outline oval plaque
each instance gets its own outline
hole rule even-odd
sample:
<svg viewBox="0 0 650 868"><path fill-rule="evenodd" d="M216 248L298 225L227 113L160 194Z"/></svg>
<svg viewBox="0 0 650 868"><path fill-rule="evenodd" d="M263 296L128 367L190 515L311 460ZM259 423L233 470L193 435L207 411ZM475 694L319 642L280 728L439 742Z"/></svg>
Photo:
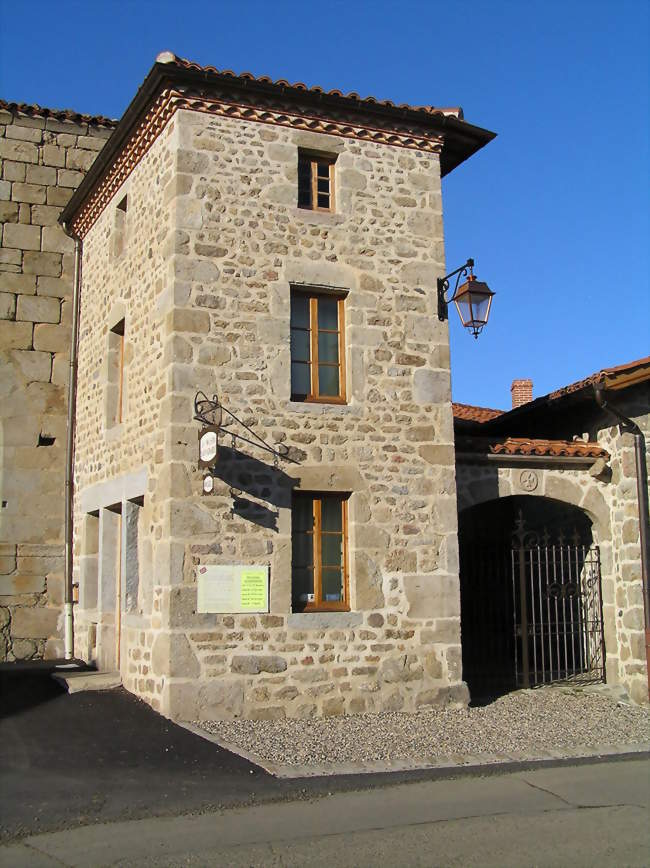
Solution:
<svg viewBox="0 0 650 868"><path fill-rule="evenodd" d="M531 492L535 490L538 486L538 476L536 472L532 470L525 470L521 472L519 479L520 486L524 491Z"/></svg>

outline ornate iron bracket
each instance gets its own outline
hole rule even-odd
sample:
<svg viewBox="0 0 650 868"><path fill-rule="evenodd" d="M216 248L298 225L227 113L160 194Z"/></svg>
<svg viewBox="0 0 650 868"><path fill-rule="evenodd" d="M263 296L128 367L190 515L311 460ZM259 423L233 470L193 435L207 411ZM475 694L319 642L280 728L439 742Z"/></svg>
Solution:
<svg viewBox="0 0 650 868"><path fill-rule="evenodd" d="M437 278L438 304L438 315L439 321L444 321L448 319L448 306L455 298L461 278L470 275L474 266L474 260L470 257L465 264L442 278ZM450 287L450 278L457 276L456 279L453 293L450 298L446 298L446 294Z"/></svg>
<svg viewBox="0 0 650 868"><path fill-rule="evenodd" d="M236 416L233 412L221 404L216 393L211 399L201 391L197 391L194 400L194 419L200 422L207 428L214 428L218 436L222 434L231 437L232 449L236 448L237 441L241 441L270 453L274 458L274 465L277 466L280 459L295 464L300 463L288 455L289 448L283 444L270 445L255 433L253 429ZM251 437L244 436L231 428L234 423L242 427ZM224 415L229 417L229 422L223 423Z"/></svg>

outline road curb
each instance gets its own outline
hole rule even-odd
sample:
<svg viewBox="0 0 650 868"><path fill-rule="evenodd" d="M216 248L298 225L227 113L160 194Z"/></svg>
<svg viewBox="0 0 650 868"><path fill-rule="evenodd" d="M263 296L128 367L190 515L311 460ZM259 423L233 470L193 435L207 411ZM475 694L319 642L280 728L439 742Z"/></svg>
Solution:
<svg viewBox="0 0 650 868"><path fill-rule="evenodd" d="M202 738L247 760L279 779L287 779L399 773L414 771L443 771L464 770L475 773L481 769L488 770L543 764L572 763L582 760L599 760L619 758L650 758L650 742L635 743L622 745L601 745L594 747L583 746L562 750L544 750L501 753L467 754L436 758L432 760L410 759L398 759L388 762L354 762L305 765L272 763L254 752L245 750L235 743L210 733L195 724L176 721L177 725Z"/></svg>

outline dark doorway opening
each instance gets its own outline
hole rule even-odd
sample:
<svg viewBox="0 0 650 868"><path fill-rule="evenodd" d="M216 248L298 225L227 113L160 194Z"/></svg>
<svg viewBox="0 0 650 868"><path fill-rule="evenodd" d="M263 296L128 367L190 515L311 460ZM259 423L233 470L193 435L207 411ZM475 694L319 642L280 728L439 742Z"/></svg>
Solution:
<svg viewBox="0 0 650 868"><path fill-rule="evenodd" d="M547 498L527 496L514 496L488 502L463 511L459 518L459 533L463 675L474 703L523 687L580 677L584 680L602 680L603 662L599 563L589 518L577 507Z"/></svg>

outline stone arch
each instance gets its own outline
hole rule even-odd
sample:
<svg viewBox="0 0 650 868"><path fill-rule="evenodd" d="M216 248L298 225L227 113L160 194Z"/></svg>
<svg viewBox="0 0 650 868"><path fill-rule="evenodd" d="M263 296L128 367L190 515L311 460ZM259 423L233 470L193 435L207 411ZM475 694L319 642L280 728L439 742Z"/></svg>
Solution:
<svg viewBox="0 0 650 868"><path fill-rule="evenodd" d="M588 485L580 484L580 480L584 480L584 471L564 471L548 469L535 471L539 483L533 490L523 490L520 483L522 468L469 468L465 469L466 478L460 480L458 495L459 516L466 510L482 503L520 494L535 497L541 497L564 503L581 509L591 520L594 531L594 540L602 547L608 548L611 541L611 525L610 512L605 498L599 488L602 484L589 477Z"/></svg>

